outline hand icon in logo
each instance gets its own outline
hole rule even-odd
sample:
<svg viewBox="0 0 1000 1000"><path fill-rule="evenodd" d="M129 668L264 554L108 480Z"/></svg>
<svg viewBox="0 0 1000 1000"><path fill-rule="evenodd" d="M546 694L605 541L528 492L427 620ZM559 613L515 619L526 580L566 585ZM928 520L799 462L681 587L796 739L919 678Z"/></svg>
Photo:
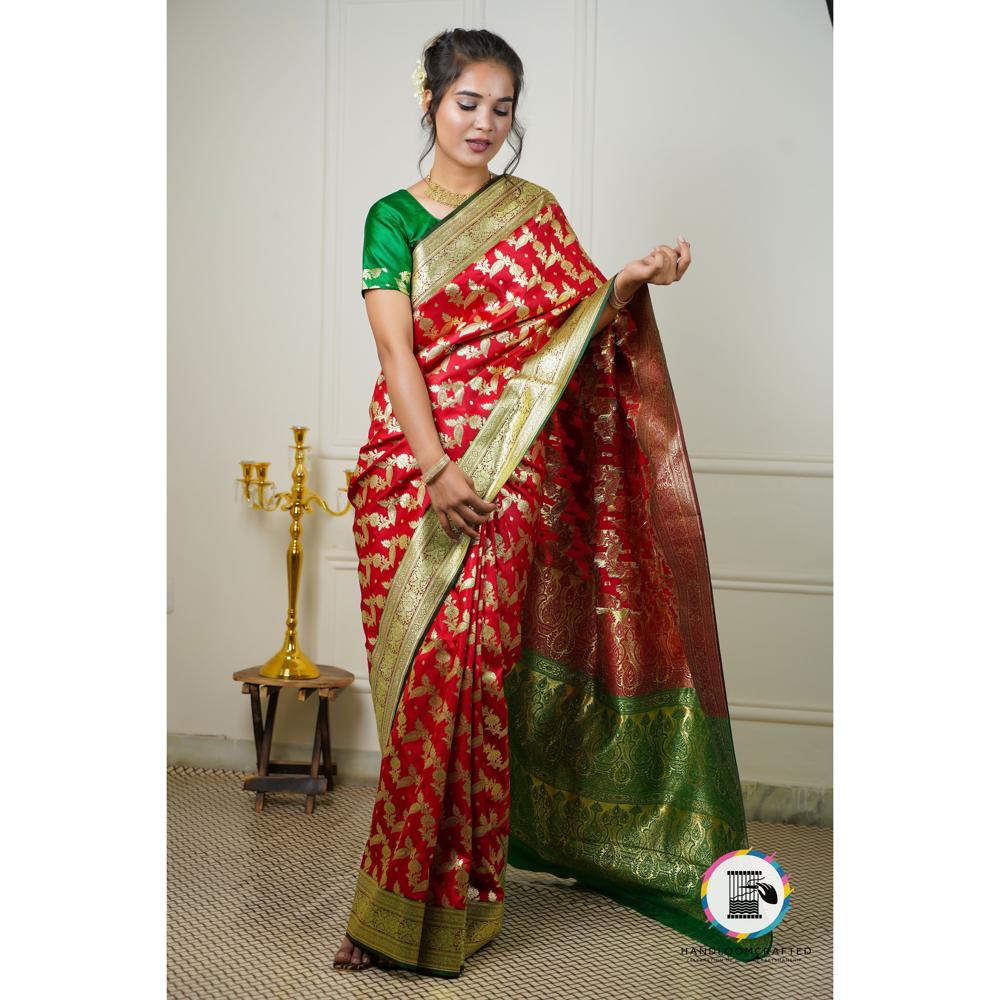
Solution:
<svg viewBox="0 0 1000 1000"><path fill-rule="evenodd" d="M762 899L769 904L776 904L778 901L778 895L776 890L770 883L759 881L750 885L749 888L756 888L759 892Z"/></svg>

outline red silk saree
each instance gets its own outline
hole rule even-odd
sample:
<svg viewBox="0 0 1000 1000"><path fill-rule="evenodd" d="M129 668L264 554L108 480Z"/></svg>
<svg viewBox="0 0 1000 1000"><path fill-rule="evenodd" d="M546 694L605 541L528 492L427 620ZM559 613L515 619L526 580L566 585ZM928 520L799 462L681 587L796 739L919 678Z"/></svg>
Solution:
<svg viewBox="0 0 1000 1000"><path fill-rule="evenodd" d="M721 854L749 845L727 705L701 515L660 337L645 286L611 324L593 333L612 287L586 254L552 193L523 179L499 175L414 245L411 270L414 344L443 448L472 478L480 495L501 505L478 539L452 542L441 528L379 373L370 409L371 426L350 484L369 669L382 758L377 795L346 932L356 945L408 968L442 976L458 976L467 957L501 933L507 864L576 879L698 942L747 960L768 953L772 936L736 942L707 925L700 901L701 876Z"/></svg>

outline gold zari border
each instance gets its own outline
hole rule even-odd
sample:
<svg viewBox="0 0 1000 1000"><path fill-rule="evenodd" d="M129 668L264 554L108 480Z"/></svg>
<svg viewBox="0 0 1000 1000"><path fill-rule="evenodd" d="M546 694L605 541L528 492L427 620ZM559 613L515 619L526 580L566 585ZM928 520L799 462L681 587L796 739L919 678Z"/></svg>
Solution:
<svg viewBox="0 0 1000 1000"><path fill-rule="evenodd" d="M426 904L400 896L383 888L363 870L359 870L353 908L349 916L346 931L350 938L363 948L368 947L402 964L443 973L458 974L461 970L464 960L500 933L505 903L469 899L465 910Z"/></svg>
<svg viewBox="0 0 1000 1000"><path fill-rule="evenodd" d="M489 502L498 494L548 420L583 354L614 285L610 280L581 301L542 349L529 357L505 387L481 429L457 464L472 478L477 493ZM464 534L458 543L452 542L441 527L434 506L429 506L415 529L386 598L378 636L372 652L371 686L380 745L383 755L388 752L392 727L410 667L424 635L462 566L471 539Z"/></svg>
<svg viewBox="0 0 1000 1000"><path fill-rule="evenodd" d="M506 233L512 231L535 216L554 198L548 190L521 178L501 177L472 199L444 223L435 228L416 244L412 253L411 303L414 308L426 301L446 284L487 252Z"/></svg>

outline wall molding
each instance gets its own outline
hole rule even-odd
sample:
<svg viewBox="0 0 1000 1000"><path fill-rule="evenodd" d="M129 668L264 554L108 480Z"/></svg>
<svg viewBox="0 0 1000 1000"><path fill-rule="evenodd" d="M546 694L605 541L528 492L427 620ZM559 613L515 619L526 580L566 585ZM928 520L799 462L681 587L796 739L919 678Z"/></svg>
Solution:
<svg viewBox="0 0 1000 1000"><path fill-rule="evenodd" d="M833 592L833 582L819 578L805 577L783 577L771 575L737 574L725 572L711 575L713 589L818 595L830 596Z"/></svg>
<svg viewBox="0 0 1000 1000"><path fill-rule="evenodd" d="M831 709L816 707L792 706L763 702L748 702L734 701L729 704L730 717L734 721L761 723L790 724L823 727L833 727L833 713Z"/></svg>
<svg viewBox="0 0 1000 1000"><path fill-rule="evenodd" d="M597 0L579 0L574 5L573 108L573 158L570 184L574 227L583 247L592 246L594 207L593 193L597 58L596 51L597 16Z"/></svg>
<svg viewBox="0 0 1000 1000"><path fill-rule="evenodd" d="M769 457L724 455L689 454L693 471L713 474L736 475L833 478L833 459L805 457Z"/></svg>
<svg viewBox="0 0 1000 1000"><path fill-rule="evenodd" d="M767 457L732 455L710 455L690 453L689 456L694 473L730 475L829 478L833 478L833 461L829 459L805 457ZM355 463L363 443L346 440L332 440L327 444L321 445L317 458L323 460Z"/></svg>
<svg viewBox="0 0 1000 1000"><path fill-rule="evenodd" d="M335 569L340 570L350 569L356 571L358 566L358 559L355 551L348 550L339 546L327 546L321 552L320 558L326 563L330 563Z"/></svg>
<svg viewBox="0 0 1000 1000"><path fill-rule="evenodd" d="M765 574L743 574L725 572L711 574L711 581L714 589L830 596L833 592L833 582L815 577L787 577ZM320 553L321 560L336 571L348 571L357 572L358 563L356 553L339 546L327 546Z"/></svg>
<svg viewBox="0 0 1000 1000"><path fill-rule="evenodd" d="M485 28L486 15L485 6L485 0L463 0L463 17L464 27L468 30Z"/></svg>
<svg viewBox="0 0 1000 1000"><path fill-rule="evenodd" d="M322 138L323 164L321 260L321 328L318 373L319 427L313 455L320 458L327 457L330 450L328 443L337 424L337 401L342 395L336 391L337 376L324 373L341 371L341 339L337 334L334 316L336 297L334 284L341 265L337 237L341 195L340 169L343 140L343 131L340 99L344 92L343 69L344 65L343 52L345 10L348 0L326 0L326 16L323 131ZM343 451L343 442L336 442L334 451ZM351 461L355 462L360 445Z"/></svg>

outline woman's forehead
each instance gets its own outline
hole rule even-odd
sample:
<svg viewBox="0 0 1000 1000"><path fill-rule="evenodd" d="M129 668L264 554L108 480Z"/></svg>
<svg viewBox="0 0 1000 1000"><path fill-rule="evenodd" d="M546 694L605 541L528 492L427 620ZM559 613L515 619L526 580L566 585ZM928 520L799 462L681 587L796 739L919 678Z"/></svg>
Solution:
<svg viewBox="0 0 1000 1000"><path fill-rule="evenodd" d="M500 64L489 62L470 63L459 75L452 86L453 90L469 89L477 92L487 98L505 96L512 96L512 74L508 68Z"/></svg>

